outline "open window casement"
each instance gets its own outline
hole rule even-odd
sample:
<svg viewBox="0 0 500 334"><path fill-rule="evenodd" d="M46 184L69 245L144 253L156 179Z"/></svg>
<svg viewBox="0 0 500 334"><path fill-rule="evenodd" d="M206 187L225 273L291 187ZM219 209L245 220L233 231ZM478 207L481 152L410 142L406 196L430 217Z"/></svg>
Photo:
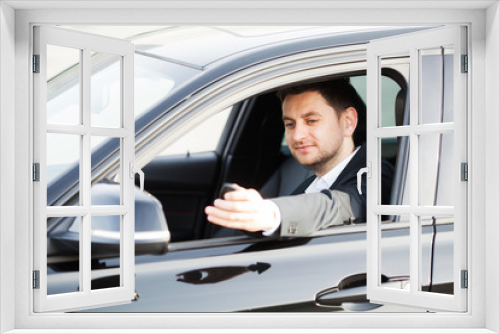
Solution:
<svg viewBox="0 0 500 334"><path fill-rule="evenodd" d="M34 252L33 275L34 312L65 311L129 302L134 298L134 154L133 69L134 46L128 41L76 32L53 27L40 26L34 28L33 86L34 92ZM99 164L90 152L101 143L110 140L116 141L119 182L119 202L106 205L92 204L91 191L93 167ZM120 259L113 268L115 280L105 288L96 289L92 281L93 255L97 252L106 252ZM72 178L72 182L60 187L67 191L75 187L75 193L66 201L56 203L50 198L48 189L58 182ZM48 279L55 280L70 273L64 270L64 265L77 267L72 286L57 285L58 291L48 291ZM117 225L107 231L95 228L104 216ZM59 257L57 263L64 264L56 269L52 266L54 257ZM114 242L100 243L103 238ZM46 275L50 270L56 274Z"/></svg>
<svg viewBox="0 0 500 334"><path fill-rule="evenodd" d="M368 180L367 212L368 216L368 298L371 302L395 304L423 308L427 310L466 311L467 288L466 235L467 213L467 164L466 118L467 98L466 27L445 27L373 41L368 46L368 102L367 129L368 161L371 171ZM381 73L384 61L399 59L408 66L409 85L404 112L396 126L383 119L381 109L384 93L381 83ZM395 186L399 187L399 194L391 200L390 205L381 205L381 149L383 141L388 139L397 139L399 148L396 166ZM391 229L390 225L408 228L398 235L385 233ZM402 242L406 246L395 252L394 245ZM392 223L383 222L382 217L392 217ZM404 271L399 269L403 263Z"/></svg>

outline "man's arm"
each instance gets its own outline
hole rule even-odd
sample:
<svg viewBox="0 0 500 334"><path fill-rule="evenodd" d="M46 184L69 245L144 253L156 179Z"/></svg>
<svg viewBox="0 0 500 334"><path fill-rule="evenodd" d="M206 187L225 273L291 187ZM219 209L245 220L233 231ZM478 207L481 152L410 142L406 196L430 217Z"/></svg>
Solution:
<svg viewBox="0 0 500 334"><path fill-rule="evenodd" d="M320 229L335 225L341 225L353 216L350 204L349 195L339 191L324 190L320 193L281 197L271 200L264 200L256 190L240 188L225 195L223 199L217 199L213 205L206 208L207 219L212 223L230 228L238 229L250 232L264 231L269 230L276 226L276 219L275 204L279 209L281 216L281 226L275 233L284 236L307 236Z"/></svg>
<svg viewBox="0 0 500 334"><path fill-rule="evenodd" d="M343 192L335 190L325 190L319 193L290 196L276 198L271 200L278 206L282 218L281 223L280 236L284 237L289 236L308 236L319 230L332 226L338 225L342 225L353 217L349 195Z"/></svg>

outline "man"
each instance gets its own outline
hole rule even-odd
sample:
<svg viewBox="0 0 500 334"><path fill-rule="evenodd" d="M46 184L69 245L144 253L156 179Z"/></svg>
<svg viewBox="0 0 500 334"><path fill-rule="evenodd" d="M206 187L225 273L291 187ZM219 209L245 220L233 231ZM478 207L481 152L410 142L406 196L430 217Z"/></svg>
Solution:
<svg viewBox="0 0 500 334"><path fill-rule="evenodd" d="M334 225L341 225L351 220L366 221L366 182L363 183L363 195L357 192L357 172L366 165L366 148L364 144L366 133L366 124L365 120L366 108L362 100L346 78L328 82L308 84L281 90L278 95L282 102L282 116L285 128L285 139L294 158L300 163L313 171L315 176L307 180L294 191L295 196L287 196L265 201L256 190L240 188L215 201L213 206L206 207L205 211L210 222L226 227L261 233L265 235L278 234L282 236L307 236L317 230Z"/></svg>

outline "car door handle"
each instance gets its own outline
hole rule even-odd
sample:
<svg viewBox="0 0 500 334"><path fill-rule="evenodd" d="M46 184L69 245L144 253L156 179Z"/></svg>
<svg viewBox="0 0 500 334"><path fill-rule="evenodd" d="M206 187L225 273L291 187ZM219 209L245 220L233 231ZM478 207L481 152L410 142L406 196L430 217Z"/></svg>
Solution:
<svg viewBox="0 0 500 334"><path fill-rule="evenodd" d="M345 277L339 282L337 286L323 290L316 294L315 299L315 305L322 307L340 307L345 303L365 303L370 304L366 297L366 293L367 277L366 272ZM398 285L398 288L405 288L410 279L409 276L400 276L388 277L382 274L381 279L381 286ZM375 304L371 304L373 309L381 305Z"/></svg>
<svg viewBox="0 0 500 334"><path fill-rule="evenodd" d="M362 273L349 276L341 280L338 285L318 292L315 297L315 302L317 306L328 307L340 307L345 302L366 302L366 286L367 282L366 273Z"/></svg>

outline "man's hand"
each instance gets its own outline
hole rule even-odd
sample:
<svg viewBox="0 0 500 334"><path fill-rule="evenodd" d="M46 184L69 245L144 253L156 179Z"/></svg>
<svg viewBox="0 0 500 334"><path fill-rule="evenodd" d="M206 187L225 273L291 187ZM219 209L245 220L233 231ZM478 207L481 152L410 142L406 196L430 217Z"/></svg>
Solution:
<svg viewBox="0 0 500 334"><path fill-rule="evenodd" d="M204 209L207 216L208 221L215 224L230 228L243 230L251 232L264 231L272 229L279 225L279 220L275 214L273 202L264 200L259 193L254 189L246 189L238 186L237 190L232 191L225 194L223 199L218 199L214 201L214 206L209 206Z"/></svg>

